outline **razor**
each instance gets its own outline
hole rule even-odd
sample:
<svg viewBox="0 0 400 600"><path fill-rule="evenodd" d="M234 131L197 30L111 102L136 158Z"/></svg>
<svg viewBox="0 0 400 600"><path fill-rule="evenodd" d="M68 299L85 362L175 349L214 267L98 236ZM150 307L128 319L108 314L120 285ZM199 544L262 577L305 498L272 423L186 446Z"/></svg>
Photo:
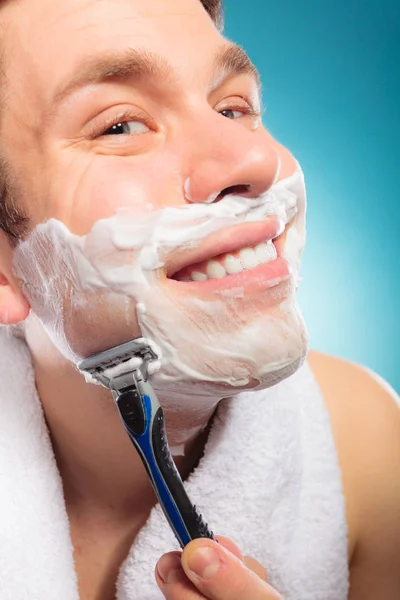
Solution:
<svg viewBox="0 0 400 600"><path fill-rule="evenodd" d="M149 365L160 358L143 338L139 338L98 354L93 355L79 363L78 368L83 374L88 373L98 383L110 389L115 400L123 425L145 468L165 516L182 549L193 539L208 538L215 540L214 536L186 493L181 477L172 458L167 439L163 411L155 392L149 381Z"/></svg>

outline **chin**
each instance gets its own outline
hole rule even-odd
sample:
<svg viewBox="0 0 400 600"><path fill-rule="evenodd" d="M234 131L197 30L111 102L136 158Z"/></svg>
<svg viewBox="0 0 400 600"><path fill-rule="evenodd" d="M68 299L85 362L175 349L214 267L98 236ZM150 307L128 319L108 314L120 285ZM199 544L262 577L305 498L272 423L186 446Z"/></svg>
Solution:
<svg viewBox="0 0 400 600"><path fill-rule="evenodd" d="M288 356L280 359L278 358L274 364L267 365L265 372L254 379L254 384L249 388L255 391L265 389L276 385L293 375L304 363L308 354L309 344L308 332L302 315L298 309L296 311L297 324L294 332L297 342L294 347L288 349Z"/></svg>
<svg viewBox="0 0 400 600"><path fill-rule="evenodd" d="M153 386L164 397L183 399L185 395L188 403L195 398L201 398L206 402L231 397L245 391L262 390L276 385L293 374L304 362L308 348L308 338L304 320L293 297L281 306L279 316L268 311L250 322L241 323L236 319L236 327L232 327L232 319L225 320L225 325L230 322L230 330L220 328L223 319L208 325L208 333L204 328L198 328L190 341L183 336L189 329L188 324L175 332L173 343L162 344L163 350L162 369L152 379Z"/></svg>
<svg viewBox="0 0 400 600"><path fill-rule="evenodd" d="M255 391L269 388L274 386L293 375L304 363L308 352L308 347L306 344L304 349L299 357L288 364L278 366L265 377L261 380L255 380L255 385L247 389Z"/></svg>

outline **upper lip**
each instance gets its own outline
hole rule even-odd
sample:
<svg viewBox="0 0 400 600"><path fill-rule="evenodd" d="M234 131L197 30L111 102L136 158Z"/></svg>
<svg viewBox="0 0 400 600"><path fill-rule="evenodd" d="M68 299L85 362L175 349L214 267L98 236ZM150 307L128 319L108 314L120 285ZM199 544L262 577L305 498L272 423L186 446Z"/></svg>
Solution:
<svg viewBox="0 0 400 600"><path fill-rule="evenodd" d="M224 228L210 235L197 246L174 251L166 259L165 264L167 277L170 278L180 271L185 268L216 257L223 254L236 251L248 247L252 247L264 242L275 239L282 233L281 224L275 216L269 216L265 220L258 222L244 223L229 227Z"/></svg>

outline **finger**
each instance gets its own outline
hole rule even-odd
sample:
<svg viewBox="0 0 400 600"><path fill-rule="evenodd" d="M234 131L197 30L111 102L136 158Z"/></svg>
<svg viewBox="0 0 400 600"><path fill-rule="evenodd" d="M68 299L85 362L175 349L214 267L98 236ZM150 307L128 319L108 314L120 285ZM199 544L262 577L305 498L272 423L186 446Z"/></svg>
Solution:
<svg viewBox="0 0 400 600"><path fill-rule="evenodd" d="M155 579L166 600L199 600L204 598L187 577L181 565L181 552L171 552L161 557L155 569Z"/></svg>
<svg viewBox="0 0 400 600"><path fill-rule="evenodd" d="M217 536L216 539L227 549L245 563L248 568L249 568L265 581L268 581L267 573L264 567L257 561L253 558L247 556L243 557L239 549L236 545L231 539L224 536Z"/></svg>
<svg viewBox="0 0 400 600"><path fill-rule="evenodd" d="M220 544L221 544L229 551L243 561L243 557L240 550L239 549L233 541L229 538L224 536L219 536L219 534L216 538Z"/></svg>
<svg viewBox="0 0 400 600"><path fill-rule="evenodd" d="M236 545L231 539L224 536L217 536L216 538L222 545L246 564L246 566L256 573L260 577L264 580L268 581L267 573L264 567L257 561L253 558L247 556L243 557L239 549Z"/></svg>
<svg viewBox="0 0 400 600"><path fill-rule="evenodd" d="M281 596L264 580L248 567L236 556L231 553L222 545L208 539L203 538L191 542L184 550L182 554L182 566L188 578L201 593L200 598L204 597L210 600L267 600L281 600Z"/></svg>
<svg viewBox="0 0 400 600"><path fill-rule="evenodd" d="M181 552L172 552L163 556L157 565L155 572L155 576L157 584L163 592L166 600L175 600L176 597L179 600L188 600L204 598L187 577L182 567L181 560ZM217 536L218 543L222 545L243 562L242 554L236 544L230 538L223 536Z"/></svg>
<svg viewBox="0 0 400 600"><path fill-rule="evenodd" d="M245 565L262 579L267 582L268 582L268 577L265 568L257 561L253 558L251 557L245 556L243 560Z"/></svg>
<svg viewBox="0 0 400 600"><path fill-rule="evenodd" d="M156 569L156 580L166 600L194 600L205 599L204 595L200 593L187 577L182 567L181 560L181 553L177 552L172 552L162 557L159 562ZM247 560L251 565L257 567L260 572L263 570L257 561L249 557L245 557L245 561ZM218 537L219 543L221 543L220 537ZM232 541L232 545L237 548Z"/></svg>

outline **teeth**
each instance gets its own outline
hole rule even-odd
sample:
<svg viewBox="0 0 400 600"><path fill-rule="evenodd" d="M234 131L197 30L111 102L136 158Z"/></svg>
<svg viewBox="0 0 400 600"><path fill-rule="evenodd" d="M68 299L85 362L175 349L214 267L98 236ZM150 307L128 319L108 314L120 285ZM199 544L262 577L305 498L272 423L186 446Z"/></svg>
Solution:
<svg viewBox="0 0 400 600"><path fill-rule="evenodd" d="M222 279L228 275L232 275L240 273L244 270L250 270L257 267L262 264L265 264L277 258L277 251L272 241L260 244L254 248L245 248L239 251L237 257L227 253L224 258L221 257L220 262L215 260L210 260L206 265L206 273L199 271L193 271L191 274L191 281L204 281L208 279Z"/></svg>
<svg viewBox="0 0 400 600"><path fill-rule="evenodd" d="M208 279L207 275L203 273L197 271L193 271L191 274L191 279L194 281L203 281Z"/></svg>
<svg viewBox="0 0 400 600"><path fill-rule="evenodd" d="M224 266L227 273L231 275L236 274L242 272L244 268L242 262L237 258L229 254L225 258L224 262Z"/></svg>
<svg viewBox="0 0 400 600"><path fill-rule="evenodd" d="M242 262L244 269L248 270L252 269L256 267L260 264L257 259L256 254L254 250L250 248L246 248L241 250L240 249L239 256L241 262Z"/></svg>
<svg viewBox="0 0 400 600"><path fill-rule="evenodd" d="M225 269L219 262L212 260L208 262L207 267L207 273L208 279L220 279L225 277L227 273Z"/></svg>
<svg viewBox="0 0 400 600"><path fill-rule="evenodd" d="M273 260L277 259L277 254L276 249L273 243L270 240L268 243L260 244L255 248L255 252L257 259L260 264L264 264Z"/></svg>

